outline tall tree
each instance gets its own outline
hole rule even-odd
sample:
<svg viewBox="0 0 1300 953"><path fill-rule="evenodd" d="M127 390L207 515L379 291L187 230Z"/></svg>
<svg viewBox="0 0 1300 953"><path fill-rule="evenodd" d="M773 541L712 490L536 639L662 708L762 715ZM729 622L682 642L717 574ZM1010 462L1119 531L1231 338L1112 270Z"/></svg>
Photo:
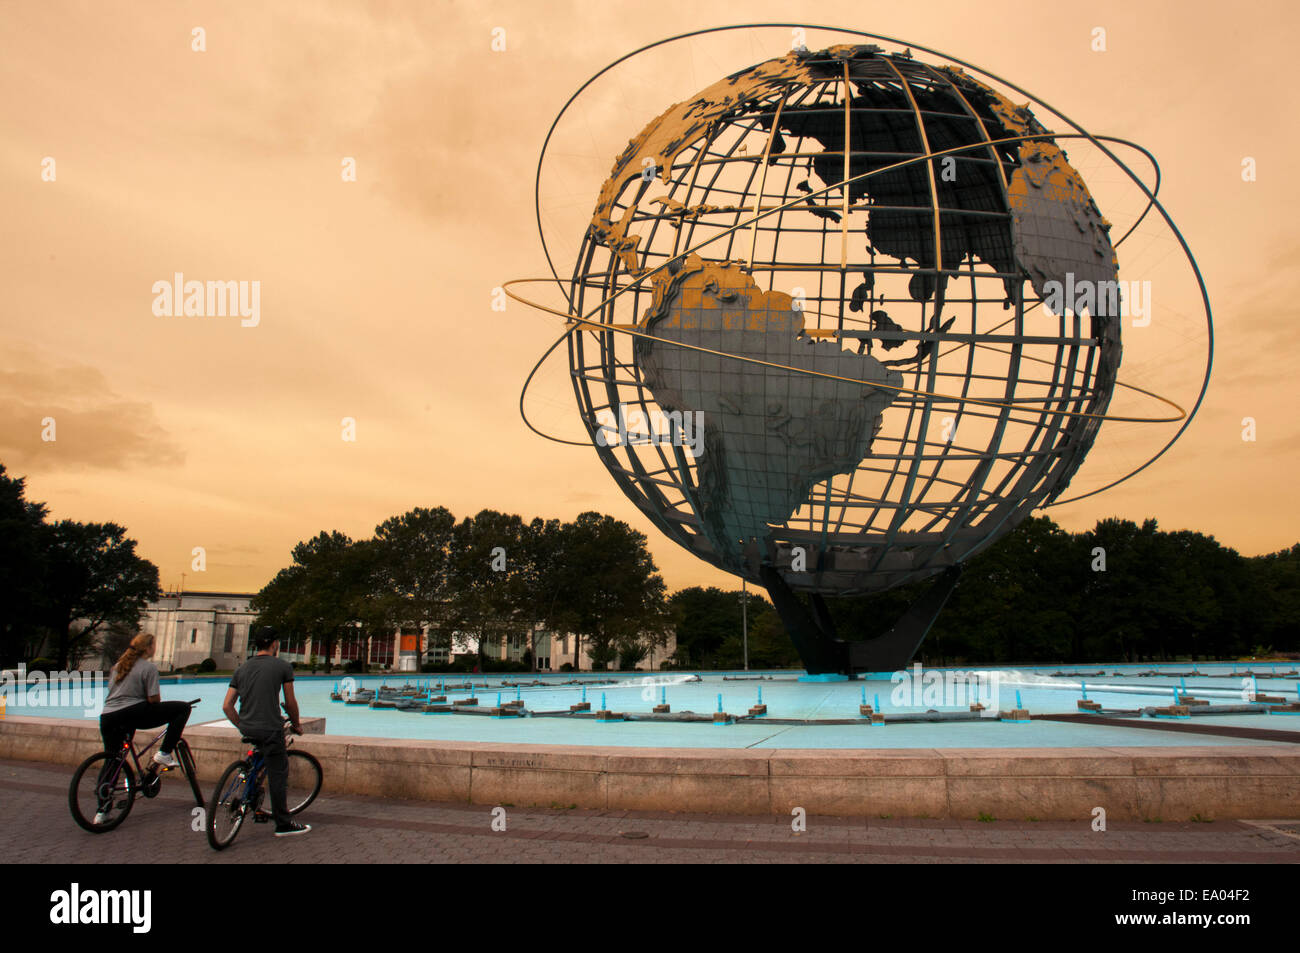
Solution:
<svg viewBox="0 0 1300 953"><path fill-rule="evenodd" d="M669 601L678 616L677 633L676 663L709 670L717 667L723 648L732 637L738 638L742 623L739 591L725 591L715 587L691 587L674 592Z"/></svg>
<svg viewBox="0 0 1300 953"><path fill-rule="evenodd" d="M557 568L567 583L569 628L575 633L574 668L579 668L582 639L587 639L593 666L605 666L617 657L617 642L634 636L647 627L658 626L660 614L664 612L666 589L646 545L646 537L622 521L594 512L584 512L563 529L569 538L565 541L563 565Z"/></svg>
<svg viewBox="0 0 1300 953"><path fill-rule="evenodd" d="M477 640L480 668L485 660L487 643L498 644L504 639L523 639L531 629L535 619L532 602L534 572L531 565L532 552L522 518L484 509L474 517L462 520L453 531L448 577L450 593L445 620L448 629Z"/></svg>
<svg viewBox="0 0 1300 953"><path fill-rule="evenodd" d="M374 539L375 581L378 588L377 607L393 629L409 625L429 627L429 647L439 644L450 648L450 631L445 628L449 597L450 556L456 522L454 516L444 507L433 508L415 508L400 516L392 517L376 527Z"/></svg>
<svg viewBox="0 0 1300 953"><path fill-rule="evenodd" d="M43 525L47 512L44 504L27 501L25 497L25 479L7 476L4 466L0 463L0 594L0 667L8 667L28 658L38 649L42 634L40 612L44 570L44 544Z"/></svg>
<svg viewBox="0 0 1300 953"><path fill-rule="evenodd" d="M126 536L125 528L113 523L85 523L65 520L44 527L46 560L41 611L54 641L56 659L61 669L78 661L92 646L105 625L118 624L136 630L147 603L161 596L157 566L135 554L136 542Z"/></svg>
<svg viewBox="0 0 1300 953"><path fill-rule="evenodd" d="M367 543L357 543L345 534L335 531L322 533L296 545L292 551L292 565L281 570L252 600L251 607L258 612L258 624L268 624L287 634L311 638L314 644L323 646L325 660L332 659L335 646L342 639L365 643L368 637L382 631L385 621L378 589L375 584L374 551Z"/></svg>

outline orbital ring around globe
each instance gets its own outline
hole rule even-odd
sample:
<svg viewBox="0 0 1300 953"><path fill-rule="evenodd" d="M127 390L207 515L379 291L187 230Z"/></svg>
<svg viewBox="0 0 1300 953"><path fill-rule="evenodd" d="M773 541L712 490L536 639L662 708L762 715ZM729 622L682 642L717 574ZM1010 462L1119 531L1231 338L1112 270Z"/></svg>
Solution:
<svg viewBox="0 0 1300 953"><path fill-rule="evenodd" d="M835 178L826 175L823 169L819 167L817 173L821 180L830 184L823 188L813 190L806 188L806 182L800 184L801 190L808 194L802 195L792 201L786 201L778 208L769 210L765 208L756 215L738 222L721 234L708 237L692 245L692 248L655 267L646 268L645 265L654 265L654 262L645 262L634 277L629 267L629 276L633 278L632 284L620 287L610 295L611 288L607 289L605 297L584 317L578 313L586 309L573 307L573 302L569 295L569 290L559 276L556 270L547 244L541 216L541 174L545 164L546 150L565 112L596 79L619 64L639 54L655 47L692 37L731 30L742 30L772 28L799 28L845 34L884 41L902 47L905 41L883 35L843 28L802 23L755 23L709 28L690 32L651 43L623 56L608 65L588 79L568 100L553 121L538 159L535 186L535 210L538 234L555 284L559 285L570 305L569 314L529 302L507 287L506 292L510 297L545 311L565 318L571 324L548 349L529 374L520 397L520 412L527 426L543 437L562 443L577 445L589 445L552 436L544 433L534 426L528 419L524 404L524 399L529 385L541 366L560 344L569 339L570 345L571 362L573 358L573 351L576 331L591 330L602 342L608 337L598 332L611 332L628 334L635 339L641 336L639 340L634 340L633 344L638 347L649 346L648 338L654 339L654 346L666 346L671 350L682 352L694 351L700 359L705 355L713 355L720 359L729 359L744 362L758 370L754 365L765 364L764 373L770 369L776 369L792 377L807 379L819 379L824 382L848 380L859 387L874 387L884 390L892 389L895 394L912 394L932 402L952 402L989 405L1007 407L999 402L970 396L964 391L961 397L939 393L939 389L918 387L910 388L901 387L890 388L885 381L866 382L803 367L796 367L789 364L770 361L763 361L713 348L701 347L687 342L656 338L652 335L640 336L644 333L635 330L640 324L626 325L619 327L612 326L610 321L591 321L590 315L596 314L614 298L652 278L662 275L663 271L696 248L702 247L713 241L749 227L757 228L757 220L771 214L777 214L804 203L812 205L812 198L841 189L845 192L844 209L846 218L850 210L849 189L851 183L889 169L876 169L864 174L852 176L848 174L851 154L857 160L857 146L850 146L848 142L848 116L850 109L847 99L850 81L849 68L846 64L844 70L845 106L845 119L844 146L842 152L832 152L833 147L822 141L822 149L827 153L844 155L844 176ZM1112 243L1111 247L1117 246L1132 234L1145 218L1153 206L1157 209L1181 247L1191 267L1199 288L1205 313L1207 332L1207 353L1204 376L1195 403L1190 412L1185 412L1171 401L1140 388L1136 388L1118 381L1113 374L1104 382L1107 387L1120 387L1133 390L1161 401L1178 412L1178 416L1166 417L1122 417L1112 414L1105 414L1104 400L1099 408L1095 401L1093 410L1072 410L1060 405L1049 411L1032 410L1024 401L1037 398L1019 398L1018 407L1033 413L1051 413L1054 419L1065 417L1081 418L1090 426L1094 426L1104 420L1124 420L1134 422L1175 422L1182 419L1182 424L1177 431L1160 450L1144 463L1123 476L1096 489L1068 499L1054 499L1068 482L1068 477L1077 466L1077 460L1072 466L1066 467L1066 475L1055 493L1051 493L1037 499L1037 506L1060 505L1102 492L1129 479L1149 466L1169 450L1185 431L1203 402L1207 389L1213 354L1213 328L1211 311L1208 296L1202 276L1189 247L1168 213L1156 197L1160 187L1161 174L1158 163L1148 151L1137 144L1113 137L1101 136L1093 136L1058 110L1013 83L951 55L914 43L907 43L909 50L917 50L938 56L950 63L959 65L982 75L1026 97L1054 114L1063 122L1077 130L1078 134L1064 133L1054 133L1039 124L1028 111L1028 106L1019 109L1029 117L1029 124L1021 127L1026 131L1033 130L1033 135L1014 137L1017 141L1026 142L1050 143L1059 138L1079 138L1088 140L1125 173L1147 198L1146 206L1120 239ZM968 153L973 150L988 149L991 155L995 156L994 165L997 165L997 158L991 146L1008 141L1009 137L990 138L986 132L983 139L968 139L963 145L943 150L935 150L926 145L921 149L906 150L902 153L914 156L897 165L914 165L920 163L929 163L931 183L931 202L934 207L935 223L935 238L932 251L937 252L939 247L939 219L940 215L939 194L934 184L934 161L945 154ZM1125 164L1108 148L1104 145L1103 141L1124 145L1142 152L1150 160L1155 171L1154 188L1149 188L1136 173ZM901 90L911 98L913 88L918 89L918 94L932 92L908 84L914 83L910 52L901 54L891 54L889 58L892 62L903 66L901 71L898 66L887 64L898 78ZM944 260L928 263L918 259L916 271L919 275L930 264L930 271L937 276L940 281L946 283L950 277L957 277L960 282L969 274L964 271L955 269ZM936 68L918 61L915 69L926 69L934 78L939 79L939 72L948 77L949 86L958 97L962 97L962 91L970 92L971 84L963 83L959 88L952 83L951 76L962 73L961 69L955 70L946 66ZM947 353L966 347L969 343L972 354L977 347L997 352L986 343L980 343L974 327L974 314L972 313L972 334L954 336L950 342L953 346ZM920 350L921 341L928 338L936 342L928 345L932 350L927 353L935 360L943 355L934 355L933 350L942 346L947 325L942 328L934 327L930 328L930 332L939 332L927 335L923 325L919 334L909 334L907 339L916 339ZM870 47L846 48L836 47L818 54L812 54L813 58L826 55L839 50L849 49L854 61L859 55L871 56L875 53L885 53L878 47ZM996 331L1014 321L1018 321L1023 312L1030 310L1040 304L1043 300L1033 301L1026 297L1023 302L1017 301L1017 307L1021 314L1009 319L991 330ZM777 133L781 118L780 110L784 104L789 91L787 87L776 104L776 118L771 123L772 137L782 139ZM587 402L587 413L595 406L591 402L591 397L586 395L587 382L575 378L575 387L580 387L579 396L581 402L585 395ZM1020 354L1021 349L1017 343L1015 360L1037 361L1041 363L1052 363L1037 359L1027 354ZM782 153L782 158L800 157L813 154L797 151L791 153L786 152L783 144L777 148ZM1063 405L1077 399L1064 395L1058 395L1048 401ZM922 451L921 437L912 438L910 429L903 442L910 440L917 443L917 461ZM841 334L845 329L845 322L853 322L861 319L853 319L844 314L841 303L840 324ZM684 216L674 224L673 228L684 228L687 220ZM664 181L671 189L675 187L668 176L669 170L664 172ZM869 241L867 247L872 254L872 268L875 269L875 251ZM751 123L742 135L757 131L757 124ZM929 409L922 409L922 426L925 420L929 419ZM860 339L873 336L865 333L859 333L848 335ZM997 123L1005 130L1017 128L1006 122ZM924 140L926 128L919 122L919 112L917 124ZM760 101L756 97L747 107L756 107ZM900 258L902 268L909 268L906 258ZM751 253L748 267L752 270L754 264L751 245ZM768 64L761 65L740 73L753 72ZM772 147L770 138L769 143L763 159L767 160L768 152ZM628 208L635 212L636 200L631 207L619 205L618 208ZM506 283L511 286L523 283L523 279ZM854 111L859 108L856 104L858 93L854 92ZM780 227L779 222L776 228L764 230L779 233ZM822 314L815 309L807 309L808 314ZM908 482L918 477L915 468ZM853 50L869 50L866 54L853 53ZM930 484L934 482L936 474L931 474L928 479ZM942 209L945 215L951 210L946 204ZM1088 434L1085 442L1090 446L1092 434ZM1047 382L1030 380L1029 383L1037 385ZM744 268L744 258L740 256L741 261L735 262ZM912 99L912 106L914 113L917 107L915 99ZM908 422L909 429L913 421L909 411ZM843 234L848 236L848 226L846 222ZM611 381L605 380L606 389L610 389ZM981 86L974 78L969 77L974 85ZM758 210L762 203L755 201L755 210ZM763 191L761 178L759 188L760 198ZM781 133L790 134L782 124ZM808 133L798 132L797 136L806 137ZM845 268L845 259L841 260L841 269ZM911 361L886 362L907 364ZM986 336L992 332L986 329L982 332ZM961 376L946 372L944 376ZM1072 394L1077 385L1070 384ZM857 212L860 206L855 205L852 211ZM1006 174L1003 174L1004 190L1006 182ZM823 255L823 271L827 262ZM741 196L741 205L745 205L744 196ZM974 290L974 278L972 274L971 285ZM967 106L972 118L977 118ZM591 421L584 419L590 429ZM625 481L616 473L620 483ZM1003 336L1000 340L1009 340L1008 336ZM920 364L918 363L918 382L920 373ZM881 63L885 61L886 57L880 56ZM812 161L807 165L812 172ZM689 234L694 235L693 224ZM922 299L913 295L914 300L918 301ZM766 129L768 124L764 123L761 128ZM826 333L822 328L817 333ZM614 282L614 286L618 286L621 282ZM966 339L966 343L959 343L962 339ZM728 259L737 257L729 254ZM890 536L893 536L894 530L890 530ZM738 209L728 209L725 211L735 211ZM1076 319L1080 315L1076 309ZM1011 352L998 352L1006 355ZM925 476L921 474L921 479L926 480ZM924 305L922 301L922 310L924 315ZM1004 97L1003 102L1010 104ZM859 354L863 353L859 345ZM802 51L807 56L807 49ZM904 79L905 70L908 78ZM857 81L858 75L852 78ZM710 156L718 154L710 152ZM545 279L548 283L553 279ZM868 104L867 112L871 111ZM748 211L747 207L740 210ZM896 466L895 474L899 473ZM856 151L850 153L850 148ZM670 218L665 215L660 218ZM1052 385L1055 386L1055 376ZM857 235L858 229L853 230ZM867 275L868 280L873 276ZM1098 414L1095 410L1103 411ZM626 485L623 489L628 492ZM904 57L908 62L904 64ZM885 299L882 293L881 300Z"/></svg>
<svg viewBox="0 0 1300 953"><path fill-rule="evenodd" d="M799 367L771 362L655 336L633 328L592 320L591 316L605 310L612 301L710 244L738 231L743 231L762 219L799 206L809 199L843 188L847 184L914 164L993 145L1042 139L1093 138L1082 134L1031 134L964 145L907 159L809 192L780 206L764 210L681 252L675 257L634 278L611 295L595 304L585 317L560 311L524 297L511 290L512 285L532 283L555 283L552 278L532 278L512 279L503 283L502 289L507 296L531 308L564 318L571 323L537 363L525 382L520 397L520 408L526 424L538 434L550 440L579 446L589 446L583 442L565 440L535 430L524 413L523 402L533 376L555 348L572 334L585 330L604 333L611 332L650 340L673 347L711 354L727 359L813 377L818 377L925 398L937 403L970 403L982 406L1015 409L1028 406L1025 402L1013 405L985 399L936 393L918 389L840 376ZM1135 417L1053 408L1052 414L1104 421L1135 423L1173 423L1187 418L1187 411L1172 400L1142 388L1116 381L1115 386L1141 393L1171 407L1177 413L1166 417ZM1101 140L1117 141L1113 137L1097 136ZM820 313L805 308L804 313Z"/></svg>

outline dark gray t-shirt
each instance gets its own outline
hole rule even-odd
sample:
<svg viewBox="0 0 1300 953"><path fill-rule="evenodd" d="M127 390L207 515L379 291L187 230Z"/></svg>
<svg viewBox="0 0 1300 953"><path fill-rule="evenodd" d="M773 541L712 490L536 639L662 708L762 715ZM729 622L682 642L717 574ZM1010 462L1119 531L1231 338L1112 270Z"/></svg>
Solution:
<svg viewBox="0 0 1300 953"><path fill-rule="evenodd" d="M233 675L229 686L238 691L240 724L241 730L268 732L279 730L284 722L280 710L280 693L283 684L294 682L293 668L289 663L274 656L266 655L255 655L244 663Z"/></svg>
<svg viewBox="0 0 1300 953"><path fill-rule="evenodd" d="M150 696L160 695L158 668L153 662L138 658L123 680L117 681L116 672L110 677L108 693L101 713L105 714L121 710L147 701Z"/></svg>

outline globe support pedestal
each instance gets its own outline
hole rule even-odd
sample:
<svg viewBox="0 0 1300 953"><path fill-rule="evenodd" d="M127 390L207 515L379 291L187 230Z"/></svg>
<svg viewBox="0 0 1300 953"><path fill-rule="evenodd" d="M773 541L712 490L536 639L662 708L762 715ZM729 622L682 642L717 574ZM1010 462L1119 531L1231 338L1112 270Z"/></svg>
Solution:
<svg viewBox="0 0 1300 953"><path fill-rule="evenodd" d="M824 599L819 593L810 595L811 611L801 603L794 592L774 569L766 566L760 568L761 578L808 674L843 674L851 677L859 673L901 670L911 661L960 578L961 566L954 566L944 571L886 633L876 638L857 642L847 642L836 637L835 628Z"/></svg>

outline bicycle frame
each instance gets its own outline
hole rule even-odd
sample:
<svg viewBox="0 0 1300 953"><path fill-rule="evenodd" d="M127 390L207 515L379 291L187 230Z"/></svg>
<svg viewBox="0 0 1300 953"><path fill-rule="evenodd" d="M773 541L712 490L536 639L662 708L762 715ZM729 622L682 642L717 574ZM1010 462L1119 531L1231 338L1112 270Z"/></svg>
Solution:
<svg viewBox="0 0 1300 953"><path fill-rule="evenodd" d="M239 784L244 784L244 799L247 804L249 792L255 795L254 811L259 809L265 781L266 767L265 757L259 745L254 745L244 754L250 765L247 774L241 779L237 777L220 797L222 801L228 800ZM293 743L293 737L286 720L284 730L286 753Z"/></svg>
<svg viewBox="0 0 1300 953"><path fill-rule="evenodd" d="M148 768L142 768L140 757L146 755L165 738L166 730L164 727L150 743L138 751L134 744L135 728L129 732L114 760L114 766L111 772L102 778L101 784L106 782L115 787L123 765L129 756L134 765L139 784L132 793L133 798L141 797L150 779L156 778L159 769L164 771L169 769L163 766L150 764ZM177 744L177 753L184 749L188 757L178 759L183 772L189 780L196 803L201 807L205 806L198 784L198 779L187 765L193 765L193 759L187 743L183 737Z"/></svg>

